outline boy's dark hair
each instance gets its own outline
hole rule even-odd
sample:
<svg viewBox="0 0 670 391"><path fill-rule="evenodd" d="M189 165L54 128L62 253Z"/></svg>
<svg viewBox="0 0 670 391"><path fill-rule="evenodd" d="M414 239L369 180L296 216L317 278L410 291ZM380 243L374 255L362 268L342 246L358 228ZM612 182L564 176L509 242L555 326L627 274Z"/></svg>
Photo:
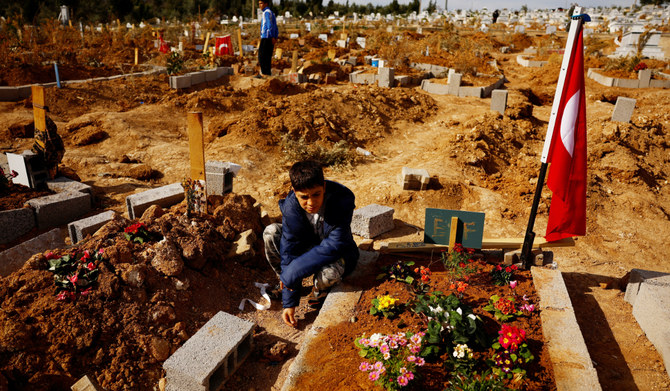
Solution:
<svg viewBox="0 0 670 391"><path fill-rule="evenodd" d="M299 191L313 188L317 186L322 186L325 182L322 168L319 162L309 160L296 162L289 170L289 175L293 189Z"/></svg>

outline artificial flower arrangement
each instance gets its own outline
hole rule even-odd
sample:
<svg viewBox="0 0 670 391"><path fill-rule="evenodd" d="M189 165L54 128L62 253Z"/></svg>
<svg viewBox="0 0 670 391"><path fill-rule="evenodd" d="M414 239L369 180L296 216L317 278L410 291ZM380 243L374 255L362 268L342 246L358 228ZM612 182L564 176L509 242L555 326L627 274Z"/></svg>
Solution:
<svg viewBox="0 0 670 391"><path fill-rule="evenodd" d="M101 249L96 251L80 250L61 256L56 255L52 252L46 253L46 258L49 266L48 270L54 273L54 281L58 292L56 299L60 301L74 301L80 296L85 296L89 294L97 281L99 274L99 270L98 266L103 259L103 250Z"/></svg>

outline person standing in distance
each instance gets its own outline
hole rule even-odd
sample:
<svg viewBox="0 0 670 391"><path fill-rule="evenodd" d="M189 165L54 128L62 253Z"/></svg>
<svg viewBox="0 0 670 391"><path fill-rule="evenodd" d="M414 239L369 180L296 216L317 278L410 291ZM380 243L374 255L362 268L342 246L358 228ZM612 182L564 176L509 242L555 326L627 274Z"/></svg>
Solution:
<svg viewBox="0 0 670 391"><path fill-rule="evenodd" d="M261 75L258 75L257 78L261 78L265 76L271 76L271 62L275 44L278 36L278 28L277 28L275 16L269 7L269 0L259 0L258 4L262 12L260 32L260 43L258 51L258 59L261 71Z"/></svg>

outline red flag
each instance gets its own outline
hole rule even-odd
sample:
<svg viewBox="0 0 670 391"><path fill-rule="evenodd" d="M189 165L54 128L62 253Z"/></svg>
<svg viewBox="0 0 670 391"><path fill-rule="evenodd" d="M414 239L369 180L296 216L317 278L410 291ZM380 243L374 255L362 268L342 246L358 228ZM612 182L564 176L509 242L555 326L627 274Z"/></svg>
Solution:
<svg viewBox="0 0 670 391"><path fill-rule="evenodd" d="M586 227L586 184L587 178L586 157L586 116L583 50L583 37L581 29L566 73L564 88L558 111L547 162L551 164L547 182L547 186L553 193L545 238L549 241L553 241L568 237L579 235L585 235Z"/></svg>

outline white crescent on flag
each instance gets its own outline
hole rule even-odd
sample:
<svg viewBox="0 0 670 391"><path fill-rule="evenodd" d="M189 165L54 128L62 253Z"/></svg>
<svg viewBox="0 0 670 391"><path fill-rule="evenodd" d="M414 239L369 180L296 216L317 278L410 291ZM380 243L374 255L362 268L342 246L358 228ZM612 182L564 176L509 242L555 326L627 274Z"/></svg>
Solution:
<svg viewBox="0 0 670 391"><path fill-rule="evenodd" d="M566 150L572 158L573 155L574 145L575 142L574 137L577 116L579 111L580 90L577 90L567 103L564 109L560 127L560 134L561 140Z"/></svg>

